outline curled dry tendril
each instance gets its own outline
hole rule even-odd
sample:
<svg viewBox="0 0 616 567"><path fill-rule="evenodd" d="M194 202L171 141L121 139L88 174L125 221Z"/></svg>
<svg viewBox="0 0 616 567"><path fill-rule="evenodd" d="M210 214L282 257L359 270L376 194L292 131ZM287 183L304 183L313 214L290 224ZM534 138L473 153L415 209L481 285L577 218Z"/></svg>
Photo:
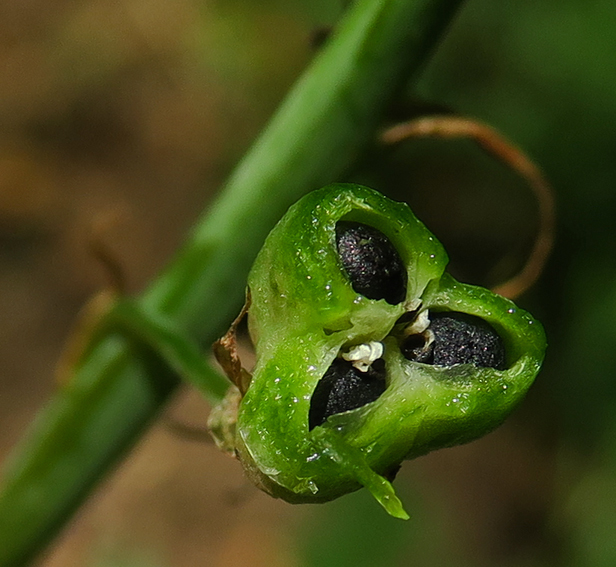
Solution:
<svg viewBox="0 0 616 567"><path fill-rule="evenodd" d="M469 118L441 115L417 118L397 125L383 132L379 139L386 144L395 144L407 139L428 136L446 139L457 138L471 138L485 151L522 177L533 191L539 210L539 226L532 249L521 271L509 280L493 288L494 292L511 299L518 297L532 286L541 274L551 250L554 238L555 215L554 194L552 187L536 164L521 150L490 126Z"/></svg>

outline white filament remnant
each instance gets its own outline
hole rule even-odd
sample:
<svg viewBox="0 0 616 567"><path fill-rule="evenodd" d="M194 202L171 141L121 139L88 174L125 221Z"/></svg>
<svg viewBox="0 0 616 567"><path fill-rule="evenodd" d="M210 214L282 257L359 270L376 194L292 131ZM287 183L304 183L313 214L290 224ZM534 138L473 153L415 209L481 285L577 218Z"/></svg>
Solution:
<svg viewBox="0 0 616 567"><path fill-rule="evenodd" d="M375 341L354 346L346 353L342 353L342 358L352 363L356 368L362 372L367 372L374 361L381 357L384 351L384 348L382 343Z"/></svg>
<svg viewBox="0 0 616 567"><path fill-rule="evenodd" d="M413 321L410 325L405 328L404 333L407 336L414 334L421 334L428 328L430 324L429 313L427 309L420 312Z"/></svg>

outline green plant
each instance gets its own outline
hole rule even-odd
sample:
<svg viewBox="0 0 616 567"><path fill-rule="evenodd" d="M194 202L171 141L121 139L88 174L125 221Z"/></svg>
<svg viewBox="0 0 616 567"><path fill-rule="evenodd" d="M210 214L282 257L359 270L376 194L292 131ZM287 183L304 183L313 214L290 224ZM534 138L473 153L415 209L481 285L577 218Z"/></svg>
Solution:
<svg viewBox="0 0 616 567"><path fill-rule="evenodd" d="M245 371L231 372L240 392L231 391L231 403L239 404L239 412L222 414L233 426L216 425L215 430L229 432L231 438L220 443L234 448L250 478L266 492L292 502L325 502L364 485L392 516L408 518L390 483L402 460L480 437L498 425L521 400L540 368L546 343L541 325L510 301L479 287L460 284L444 272L447 262L446 251L404 204L396 203L367 188L348 184L335 184L309 194L293 206L268 237L249 275L247 309L257 360L253 376L247 380Z"/></svg>
<svg viewBox="0 0 616 567"><path fill-rule="evenodd" d="M100 479L132 445L178 385L177 370L200 378L199 386L214 401L221 400L226 385L202 360L196 344L215 341L240 303L248 269L268 231L292 202L308 191L337 179L374 135L385 107L403 83L414 78L462 0L360 0L354 5L326 47L298 83L281 108L226 184L217 200L196 227L172 264L135 303L113 300L69 378L38 419L5 468L0 503L0 566L22 565L34 557L59 530Z"/></svg>

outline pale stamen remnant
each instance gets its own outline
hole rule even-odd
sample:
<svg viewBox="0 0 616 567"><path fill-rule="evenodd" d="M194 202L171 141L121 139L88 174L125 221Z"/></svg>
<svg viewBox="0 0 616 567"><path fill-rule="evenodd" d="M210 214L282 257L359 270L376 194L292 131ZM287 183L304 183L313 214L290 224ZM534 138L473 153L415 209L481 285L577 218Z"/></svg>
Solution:
<svg viewBox="0 0 616 567"><path fill-rule="evenodd" d="M430 326L429 312L426 308L418 314L410 325L407 326L404 330L404 334L407 336L415 334L420 334L424 332Z"/></svg>
<svg viewBox="0 0 616 567"><path fill-rule="evenodd" d="M365 343L354 346L347 352L342 354L342 358L352 363L353 366L362 372L367 372L374 361L382 357L385 348L381 342L371 341L369 343Z"/></svg>

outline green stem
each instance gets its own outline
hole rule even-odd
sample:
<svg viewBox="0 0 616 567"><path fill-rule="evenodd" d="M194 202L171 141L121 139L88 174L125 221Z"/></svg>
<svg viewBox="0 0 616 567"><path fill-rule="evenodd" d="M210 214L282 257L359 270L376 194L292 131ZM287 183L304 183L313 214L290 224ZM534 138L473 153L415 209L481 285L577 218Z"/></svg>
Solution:
<svg viewBox="0 0 616 567"><path fill-rule="evenodd" d="M241 303L247 272L265 236L287 207L302 194L337 179L372 137L385 106L404 81L417 72L463 0L358 0L339 26L334 37L305 72L266 129L237 168L215 202L197 226L175 261L139 300L146 313L162 314L204 345L215 340ZM27 437L16 449L6 467L0 501L0 567L25 565L52 539L100 479L130 447L178 385L178 379L166 365L148 349L140 349L119 333L111 332L94 343L68 386L60 390L38 417Z"/></svg>
<svg viewBox="0 0 616 567"><path fill-rule="evenodd" d="M164 361L177 375L197 388L211 404L217 404L222 401L229 386L229 381L218 371L210 365L199 346L170 320L152 313L146 313L136 302L129 300L120 300L114 306L107 317L107 323L104 328L119 328L128 336L143 346L149 347L155 355L160 356Z"/></svg>

